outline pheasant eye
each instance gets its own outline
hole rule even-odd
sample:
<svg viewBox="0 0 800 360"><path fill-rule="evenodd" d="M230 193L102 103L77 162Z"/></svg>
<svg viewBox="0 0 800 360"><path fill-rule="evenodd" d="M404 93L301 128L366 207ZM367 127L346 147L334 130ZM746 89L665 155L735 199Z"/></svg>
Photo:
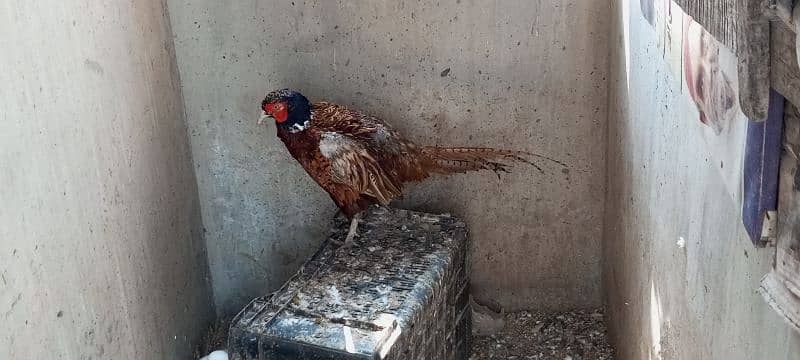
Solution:
<svg viewBox="0 0 800 360"><path fill-rule="evenodd" d="M280 104L270 103L264 105L263 109L267 114L271 114L275 112L280 111L280 107L279 109Z"/></svg>

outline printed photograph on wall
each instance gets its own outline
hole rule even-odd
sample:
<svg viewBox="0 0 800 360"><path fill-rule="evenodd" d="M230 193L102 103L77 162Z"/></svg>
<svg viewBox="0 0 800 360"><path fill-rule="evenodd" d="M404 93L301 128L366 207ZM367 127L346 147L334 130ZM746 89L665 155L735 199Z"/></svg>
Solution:
<svg viewBox="0 0 800 360"><path fill-rule="evenodd" d="M687 100L697 110L696 121L698 132L708 151L710 161L723 177L727 190L735 202L740 203L741 197L744 146L746 139L748 121L739 108L737 96L736 59L733 53L720 43L680 8L678 4L671 0L640 0L640 8L643 16L654 29L656 46L665 61L673 79L680 83L681 92L688 95Z"/></svg>
<svg viewBox="0 0 800 360"><path fill-rule="evenodd" d="M766 122L759 123L751 122L741 111L737 94L738 85L735 55L688 15L673 0L640 0L642 15L655 31L654 45L664 59L673 79L680 82L681 95L696 115L687 118L698 128L699 141L703 141L709 165L719 173L734 204L741 209L743 223L752 241L757 245L775 237L774 222L766 212L777 212L777 179L781 137L783 97L773 91L770 98L770 115Z"/></svg>
<svg viewBox="0 0 800 360"><path fill-rule="evenodd" d="M748 120L739 107L737 96L736 57L732 52L722 45L699 24L687 15L684 15L683 38L683 85L697 111L697 122L701 131L701 135L713 160L713 164L719 171L733 200L739 205L742 198L742 172Z"/></svg>
<svg viewBox="0 0 800 360"><path fill-rule="evenodd" d="M715 135L719 136L728 131L733 123L738 111L733 81L722 68L720 61L720 46L713 37L698 24L687 16L684 22L683 63L685 83L691 97L696 106L699 113L699 121L711 129Z"/></svg>

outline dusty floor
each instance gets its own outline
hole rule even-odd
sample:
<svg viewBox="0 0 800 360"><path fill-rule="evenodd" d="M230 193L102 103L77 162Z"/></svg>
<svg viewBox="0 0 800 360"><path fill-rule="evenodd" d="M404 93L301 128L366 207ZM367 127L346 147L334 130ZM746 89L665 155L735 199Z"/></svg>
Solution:
<svg viewBox="0 0 800 360"><path fill-rule="evenodd" d="M504 331L490 336L476 336L473 340L473 354L469 360L499 359L504 360L541 360L545 359L562 360L613 360L613 351L607 340L602 310L587 310L557 313L525 312L506 314ZM197 350L197 359L215 350L225 349L229 319L218 322L209 328L203 343Z"/></svg>
<svg viewBox="0 0 800 360"><path fill-rule="evenodd" d="M505 315L505 329L500 333L489 336L475 336L473 344L473 354L470 360L498 359L507 360L549 359L566 360L604 360L613 359L613 351L607 340L602 310L588 310L557 313L522 312Z"/></svg>
<svg viewBox="0 0 800 360"><path fill-rule="evenodd" d="M218 320L208 328L200 344L195 351L195 359L198 359L209 354L210 353L217 350L225 350L227 346L228 330L231 319L221 319Z"/></svg>

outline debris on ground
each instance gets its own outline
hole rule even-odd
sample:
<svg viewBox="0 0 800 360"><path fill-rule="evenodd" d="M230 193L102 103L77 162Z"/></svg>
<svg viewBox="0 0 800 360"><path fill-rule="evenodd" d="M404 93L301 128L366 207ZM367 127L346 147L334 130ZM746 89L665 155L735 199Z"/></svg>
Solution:
<svg viewBox="0 0 800 360"><path fill-rule="evenodd" d="M220 319L211 324L205 333L198 347L195 351L194 359L200 359L200 358L218 350L226 350L228 335L228 331L231 319Z"/></svg>
<svg viewBox="0 0 800 360"><path fill-rule="evenodd" d="M490 336L475 336L473 340L473 354L469 360L485 360L489 359L510 360L613 360L613 350L607 340L602 310L578 310L569 312L551 313L526 311L505 314L505 327L502 331Z"/></svg>
<svg viewBox="0 0 800 360"><path fill-rule="evenodd" d="M505 313L499 304L489 304L485 305L477 301L470 295L470 301L472 313L472 334L478 336L487 336L496 334L503 331L505 327Z"/></svg>
<svg viewBox="0 0 800 360"><path fill-rule="evenodd" d="M476 335L473 339L473 354L469 360L596 360L613 360L613 350L607 341L602 310L579 310L560 313L528 312L506 313L504 319L505 327L491 336ZM210 327L198 352L196 358L217 350L225 349L226 345L229 320L218 321Z"/></svg>
<svg viewBox="0 0 800 360"><path fill-rule="evenodd" d="M234 319L230 329L229 353L233 359L347 359L365 358L386 359L465 360L469 358L470 332L467 230L463 222L449 215L436 215L391 208L371 206L359 220L358 237L350 247L335 245L346 237L352 222L343 216L335 218L334 230L313 256L279 289L268 295L258 297L249 303Z"/></svg>

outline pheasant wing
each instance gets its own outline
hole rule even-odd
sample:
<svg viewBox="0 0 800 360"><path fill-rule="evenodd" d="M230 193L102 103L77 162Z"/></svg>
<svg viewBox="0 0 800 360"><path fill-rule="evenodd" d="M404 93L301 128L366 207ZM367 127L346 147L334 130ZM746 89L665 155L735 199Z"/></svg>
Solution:
<svg viewBox="0 0 800 360"><path fill-rule="evenodd" d="M387 204L393 199L401 195L400 187L391 180L374 156L373 157L365 146L351 137L337 132L322 132L320 142L320 153L329 161L331 168L331 181L345 185L356 193L374 198L381 204Z"/></svg>

